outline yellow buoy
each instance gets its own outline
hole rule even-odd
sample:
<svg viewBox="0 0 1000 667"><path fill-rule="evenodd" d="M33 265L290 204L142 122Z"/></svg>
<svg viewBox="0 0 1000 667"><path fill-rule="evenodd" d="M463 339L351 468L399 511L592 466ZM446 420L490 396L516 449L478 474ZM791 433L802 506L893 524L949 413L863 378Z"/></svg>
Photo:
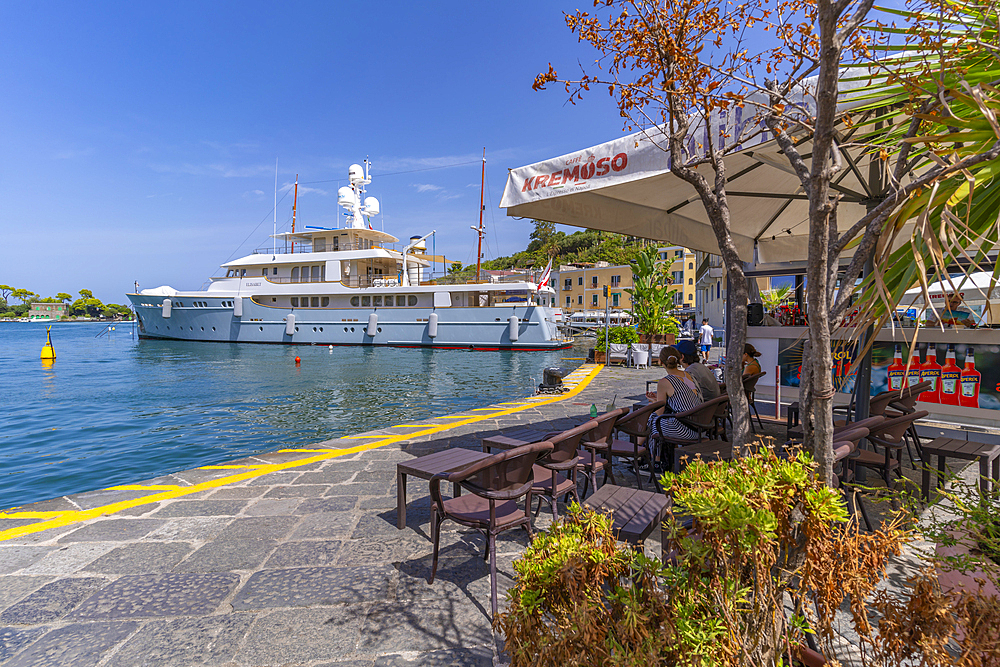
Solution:
<svg viewBox="0 0 1000 667"><path fill-rule="evenodd" d="M44 360L53 360L57 357L51 340L51 326L49 326L47 330L47 341L41 351L40 359Z"/></svg>

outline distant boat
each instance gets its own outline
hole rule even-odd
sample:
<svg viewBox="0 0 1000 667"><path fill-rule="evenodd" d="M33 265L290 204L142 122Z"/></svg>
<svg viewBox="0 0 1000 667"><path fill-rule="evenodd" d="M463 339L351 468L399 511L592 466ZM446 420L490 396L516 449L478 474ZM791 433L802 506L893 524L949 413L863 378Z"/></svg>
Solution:
<svg viewBox="0 0 1000 667"><path fill-rule="evenodd" d="M397 249L398 238L373 228L368 219L379 214L379 200L363 195L371 180L367 160L364 167L356 164L349 167L349 185L339 189L337 203L348 211L345 228L310 228L296 232L290 232L272 235L276 244L222 265L226 275L212 278L206 291L184 291L164 286L128 294L138 318L140 338L202 341L451 348L493 350L563 350L573 343L559 335L553 308L555 291L519 276L508 282L474 281L458 285L439 285L425 279L433 258L426 254L426 234Z"/></svg>

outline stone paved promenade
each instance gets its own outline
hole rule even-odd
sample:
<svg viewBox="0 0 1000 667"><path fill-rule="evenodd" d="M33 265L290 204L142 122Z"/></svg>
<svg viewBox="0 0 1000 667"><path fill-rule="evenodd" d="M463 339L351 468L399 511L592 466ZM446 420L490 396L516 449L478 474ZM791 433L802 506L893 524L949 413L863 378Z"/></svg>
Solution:
<svg viewBox="0 0 1000 667"><path fill-rule="evenodd" d="M490 620L489 570L483 559L483 536L449 522L442 537L442 558L434 585L430 585L429 488L423 479L409 479L407 528L396 529L395 463L450 447L479 448L482 437L526 423L557 430L581 422L594 402L601 411L616 393L619 407L645 391L645 380L659 378L662 372L583 366L573 379L584 384L563 400L538 399L489 407L318 444L310 450L287 450L174 474L137 484L75 495L8 510L0 515L0 664L6 667L163 666L287 666L494 665L498 657ZM508 531L497 539L501 589L511 581L513 560L527 544L524 531ZM550 522L544 509L535 525L544 529ZM634 476L622 469L618 479L634 485Z"/></svg>

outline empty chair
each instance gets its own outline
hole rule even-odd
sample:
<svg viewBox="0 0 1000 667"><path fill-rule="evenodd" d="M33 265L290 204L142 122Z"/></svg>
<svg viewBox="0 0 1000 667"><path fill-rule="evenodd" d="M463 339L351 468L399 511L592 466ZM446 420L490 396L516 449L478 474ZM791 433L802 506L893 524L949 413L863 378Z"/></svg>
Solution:
<svg viewBox="0 0 1000 667"><path fill-rule="evenodd" d="M577 489L577 472L581 458L579 454L582 438L599 425L594 419L582 425L566 431L547 439L553 449L535 463L532 493L550 498L553 520L558 519L557 500L560 496L574 495L578 504L580 501Z"/></svg>
<svg viewBox="0 0 1000 667"><path fill-rule="evenodd" d="M629 413L629 408L620 408L603 414L595 418L596 426L584 436L578 454L581 459L580 464L584 472L584 490L582 496L587 494L588 482L592 484L594 492L598 489L597 473L604 472L604 480L610 479L613 484L615 483L609 451L616 423L620 418Z"/></svg>
<svg viewBox="0 0 1000 667"><path fill-rule="evenodd" d="M608 347L607 362L610 365L616 361L620 364L625 364L628 359L628 345L621 343L610 343Z"/></svg>
<svg viewBox="0 0 1000 667"><path fill-rule="evenodd" d="M551 452L554 447L548 441L508 450L479 461L460 471L435 475L430 479L431 507L431 529L433 545L433 561L430 583L433 583L437 567L441 524L448 519L484 532L487 539L486 555L490 562L492 612L495 617L497 609L496 556L495 539L497 534L511 528L524 527L531 536L530 498L534 481L533 470L536 459ZM440 490L441 481L459 484L471 493L443 500ZM525 509L521 509L516 501L525 496Z"/></svg>
<svg viewBox="0 0 1000 667"><path fill-rule="evenodd" d="M610 441L608 453L611 458L617 457L631 460L639 489L642 489L639 467L640 462L652 463L648 448L644 443L639 445L639 438L648 438L649 432L648 420L651 414L665 405L665 401L656 401L631 412L619 418L615 426L616 430L629 436L628 440L614 438Z"/></svg>
<svg viewBox="0 0 1000 667"><path fill-rule="evenodd" d="M649 355L648 346L644 344L630 344L630 355L632 360L632 364L637 368L649 368Z"/></svg>
<svg viewBox="0 0 1000 667"><path fill-rule="evenodd" d="M901 470L901 453L906 435L913 422L928 415L928 411L921 411L885 420L871 428L867 440L875 447L876 451L860 449L853 455L853 461L855 466L861 465L879 471L887 486L891 486L890 475L894 471L899 478L903 477ZM882 453L878 453L877 448L882 448Z"/></svg>

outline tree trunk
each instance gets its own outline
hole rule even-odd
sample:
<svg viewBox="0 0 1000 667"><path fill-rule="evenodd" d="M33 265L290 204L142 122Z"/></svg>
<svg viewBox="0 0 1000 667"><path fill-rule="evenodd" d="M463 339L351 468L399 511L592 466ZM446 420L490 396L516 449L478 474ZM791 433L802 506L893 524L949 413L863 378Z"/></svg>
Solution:
<svg viewBox="0 0 1000 667"><path fill-rule="evenodd" d="M752 440L749 406L746 394L743 389L742 376L743 369L742 358L747 332L747 307L749 291L741 263L738 257L734 265L726 265L730 277L727 295L731 305L731 320L726 323L729 338L726 350L725 382L730 400L733 419L733 446L745 455Z"/></svg>

